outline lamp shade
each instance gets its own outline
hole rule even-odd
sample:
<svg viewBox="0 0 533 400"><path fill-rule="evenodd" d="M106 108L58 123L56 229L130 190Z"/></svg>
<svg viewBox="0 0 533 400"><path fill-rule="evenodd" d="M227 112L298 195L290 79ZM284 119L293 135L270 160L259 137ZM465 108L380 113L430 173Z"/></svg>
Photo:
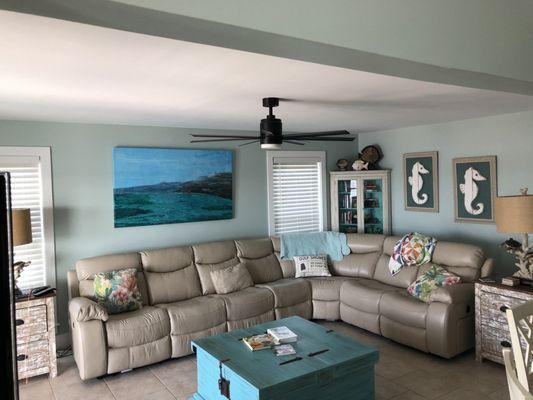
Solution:
<svg viewBox="0 0 533 400"><path fill-rule="evenodd" d="M511 196L497 197L495 203L495 219L498 232L507 233L533 233L533 195L518 195L516 196Z"/></svg>
<svg viewBox="0 0 533 400"><path fill-rule="evenodd" d="M17 246L31 243L32 239L31 220L30 209L12 209L12 220L13 242L13 246Z"/></svg>

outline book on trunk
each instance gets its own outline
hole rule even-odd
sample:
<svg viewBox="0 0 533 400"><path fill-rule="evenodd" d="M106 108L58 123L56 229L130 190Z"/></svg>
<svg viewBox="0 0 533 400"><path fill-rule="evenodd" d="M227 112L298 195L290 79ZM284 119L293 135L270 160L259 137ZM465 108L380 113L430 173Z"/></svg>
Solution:
<svg viewBox="0 0 533 400"><path fill-rule="evenodd" d="M258 335L255 335L243 338L242 341L249 349L253 351L257 351L267 349L269 349L278 344L272 336L268 334L262 334Z"/></svg>

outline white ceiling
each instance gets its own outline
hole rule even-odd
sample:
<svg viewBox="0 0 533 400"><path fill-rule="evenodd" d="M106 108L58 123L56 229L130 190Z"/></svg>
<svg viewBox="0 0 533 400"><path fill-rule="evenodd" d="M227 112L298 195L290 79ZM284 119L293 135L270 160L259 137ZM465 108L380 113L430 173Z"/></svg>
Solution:
<svg viewBox="0 0 533 400"><path fill-rule="evenodd" d="M274 96L294 100L282 103L275 115L282 118L286 131L345 129L355 132L369 131L465 119L533 109L533 97L417 81L292 60L97 27L36 16L0 11L0 119L9 119L168 126L238 130L255 130L266 111L261 106L261 97Z"/></svg>

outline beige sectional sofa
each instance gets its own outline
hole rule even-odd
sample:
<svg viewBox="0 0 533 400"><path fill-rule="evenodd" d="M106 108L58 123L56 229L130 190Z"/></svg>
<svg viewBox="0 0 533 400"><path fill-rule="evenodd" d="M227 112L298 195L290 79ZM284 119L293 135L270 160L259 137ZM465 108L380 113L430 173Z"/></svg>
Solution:
<svg viewBox="0 0 533 400"><path fill-rule="evenodd" d="M387 266L394 244L400 238L377 235L348 234L348 242L352 253L329 265L333 277L295 278L294 263L279 259L279 238L227 241L103 256L80 260L68 275L70 321L74 356L82 379L89 379L134 368L191 353L191 340L294 315L309 319L341 320L412 347L448 358L472 348L474 311L473 281L490 273L493 261L486 259L479 247L449 242L438 242L433 261L462 277L464 283L435 291L431 303L424 303L406 294L406 288L427 266L406 268L392 277ZM111 315L93 301L93 281L95 273L131 267L138 269L138 284L144 304L141 310ZM234 293L217 295L209 271L235 265L244 262L256 285Z"/></svg>

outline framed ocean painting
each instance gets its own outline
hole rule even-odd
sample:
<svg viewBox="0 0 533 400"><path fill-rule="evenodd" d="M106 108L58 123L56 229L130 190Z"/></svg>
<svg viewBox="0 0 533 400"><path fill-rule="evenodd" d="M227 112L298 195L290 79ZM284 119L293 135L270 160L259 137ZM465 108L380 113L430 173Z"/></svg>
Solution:
<svg viewBox="0 0 533 400"><path fill-rule="evenodd" d="M438 152L432 151L430 152L424 152L408 153L404 154L404 195L405 209L409 211L439 212L439 186L438 163Z"/></svg>
<svg viewBox="0 0 533 400"><path fill-rule="evenodd" d="M494 223L494 202L497 191L496 160L496 156L485 156L480 157L456 158L452 160L454 183L455 213L455 222L463 222Z"/></svg>
<svg viewBox="0 0 533 400"><path fill-rule="evenodd" d="M113 152L114 176L114 226L118 228L125 227L229 219L233 218L233 152L229 150L207 150L164 148L116 147Z"/></svg>

